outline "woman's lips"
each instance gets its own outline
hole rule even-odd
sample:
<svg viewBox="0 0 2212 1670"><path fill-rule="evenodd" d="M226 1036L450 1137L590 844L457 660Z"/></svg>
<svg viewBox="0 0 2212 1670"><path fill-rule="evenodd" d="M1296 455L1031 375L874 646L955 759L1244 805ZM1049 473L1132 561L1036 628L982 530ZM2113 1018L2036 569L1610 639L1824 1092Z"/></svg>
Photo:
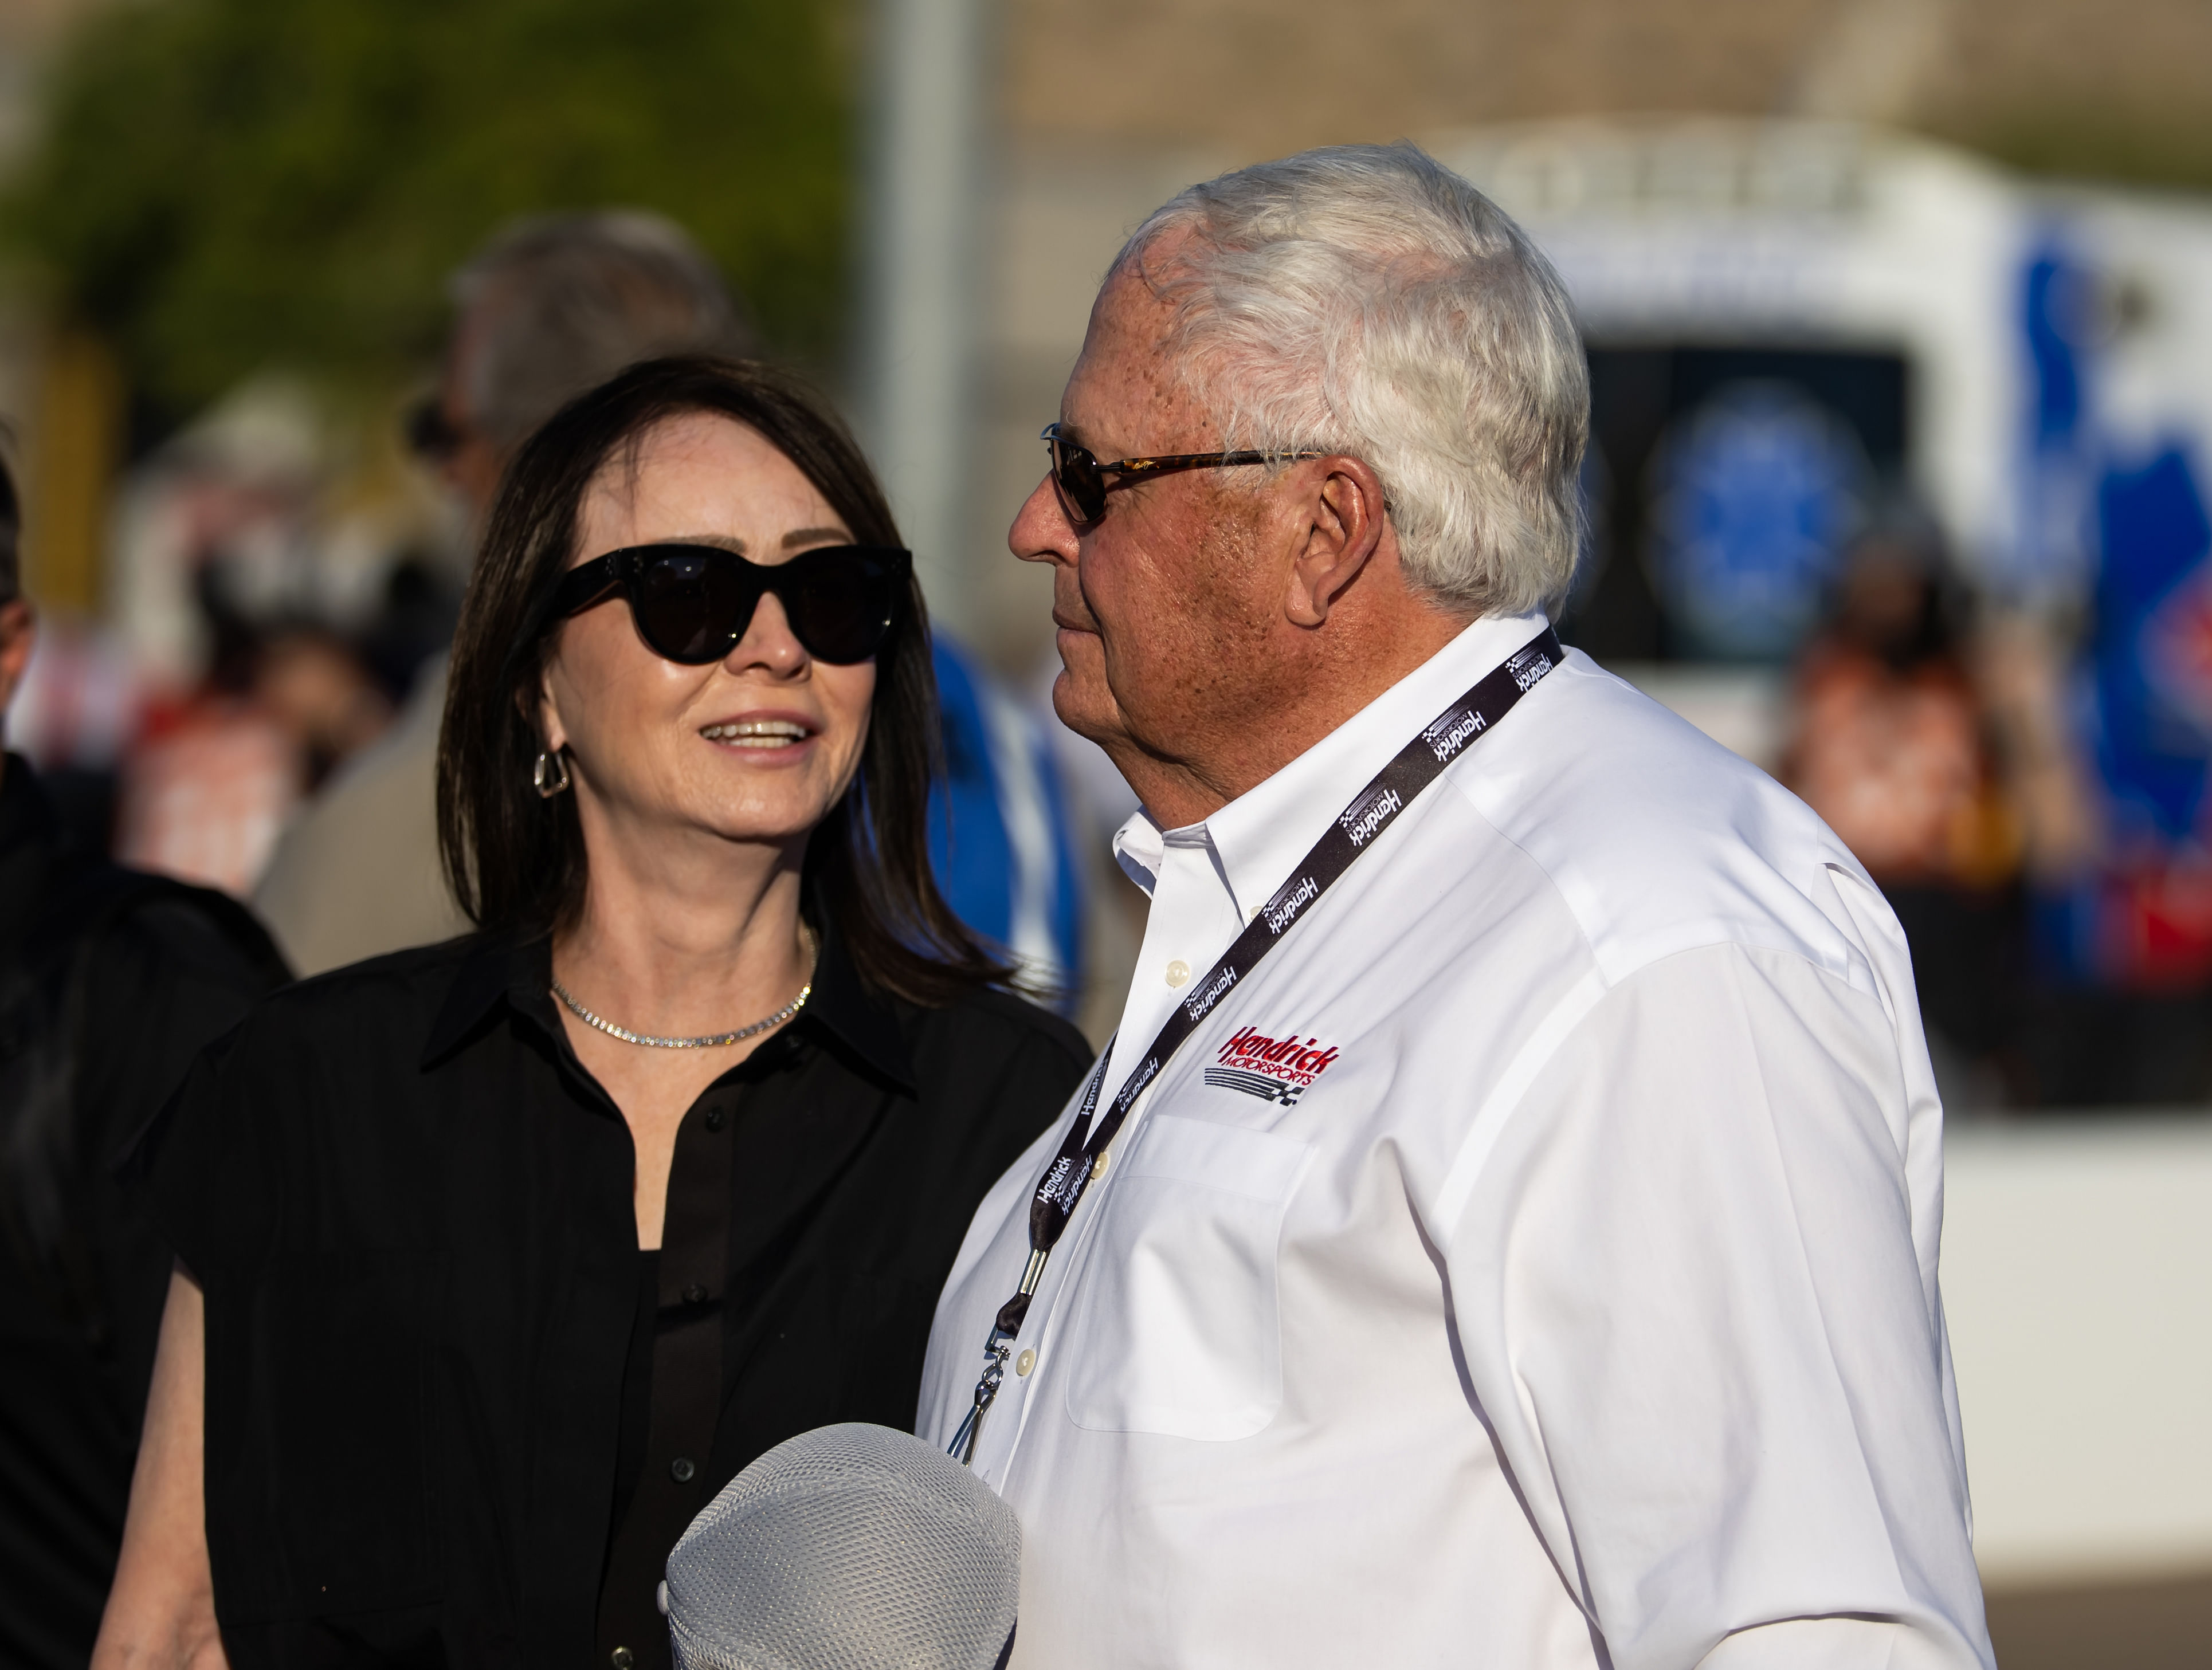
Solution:
<svg viewBox="0 0 2212 1670"><path fill-rule="evenodd" d="M812 728L801 721L782 718L757 718L720 722L701 728L701 737L716 744L750 750L771 750L788 748L804 743L815 734Z"/></svg>

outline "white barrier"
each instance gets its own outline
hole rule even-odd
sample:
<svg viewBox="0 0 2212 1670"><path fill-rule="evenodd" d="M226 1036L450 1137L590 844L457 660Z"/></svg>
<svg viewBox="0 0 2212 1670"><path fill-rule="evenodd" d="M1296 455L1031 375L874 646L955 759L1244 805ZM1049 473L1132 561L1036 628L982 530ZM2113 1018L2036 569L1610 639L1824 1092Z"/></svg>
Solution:
<svg viewBox="0 0 2212 1670"><path fill-rule="evenodd" d="M2212 1116L2160 1118L2102 1116L2004 1125L1953 1123L1947 1144L1947 1205L1941 1274L1961 1399L1978 1558L1986 1582L2004 1587L2212 1572Z"/></svg>

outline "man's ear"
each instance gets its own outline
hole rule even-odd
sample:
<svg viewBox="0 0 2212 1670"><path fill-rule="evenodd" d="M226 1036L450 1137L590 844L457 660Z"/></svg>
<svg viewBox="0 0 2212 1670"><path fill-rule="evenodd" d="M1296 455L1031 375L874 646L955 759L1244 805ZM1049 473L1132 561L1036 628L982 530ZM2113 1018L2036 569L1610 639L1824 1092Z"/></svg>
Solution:
<svg viewBox="0 0 2212 1670"><path fill-rule="evenodd" d="M1333 605L1372 559L1388 529L1382 484L1374 470L1360 459L1333 454L1302 467L1310 474L1309 492L1297 500L1299 545L1292 562L1285 604L1285 616L1293 624L1310 629L1324 625Z"/></svg>
<svg viewBox="0 0 2212 1670"><path fill-rule="evenodd" d="M28 601L19 596L0 605L0 717L9 704L27 671L36 636L35 615Z"/></svg>

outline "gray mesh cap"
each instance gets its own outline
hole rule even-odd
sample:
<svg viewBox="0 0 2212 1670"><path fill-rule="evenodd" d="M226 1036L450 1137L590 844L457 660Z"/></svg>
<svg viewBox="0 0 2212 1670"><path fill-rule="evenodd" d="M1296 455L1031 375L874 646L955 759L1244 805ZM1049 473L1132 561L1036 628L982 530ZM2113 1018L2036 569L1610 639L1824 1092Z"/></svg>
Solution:
<svg viewBox="0 0 2212 1670"><path fill-rule="evenodd" d="M699 1515L670 1554L662 1593L678 1670L994 1670L1011 1638L1018 1608L1020 1533L1015 1514L976 1476L918 1438L882 1426L846 1423L797 1436L755 1460Z"/></svg>

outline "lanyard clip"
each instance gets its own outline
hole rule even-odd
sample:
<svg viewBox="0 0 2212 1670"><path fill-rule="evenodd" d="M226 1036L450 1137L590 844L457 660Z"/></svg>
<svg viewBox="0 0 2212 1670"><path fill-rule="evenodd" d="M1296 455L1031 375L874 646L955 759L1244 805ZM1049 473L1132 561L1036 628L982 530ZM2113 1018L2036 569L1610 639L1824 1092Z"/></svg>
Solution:
<svg viewBox="0 0 2212 1670"><path fill-rule="evenodd" d="M1050 1254L1048 1248L1032 1248L1016 1295L1001 1309L986 1345L986 1364L975 1389L973 1405L947 1451L963 1466L969 1466L983 1419L999 1392L1013 1342Z"/></svg>
<svg viewBox="0 0 2212 1670"><path fill-rule="evenodd" d="M964 1467L969 1467L983 1420L998 1394L1011 1352L1013 1335L994 1327L986 1347L986 1365L973 1392L973 1405L948 1447L948 1454Z"/></svg>

